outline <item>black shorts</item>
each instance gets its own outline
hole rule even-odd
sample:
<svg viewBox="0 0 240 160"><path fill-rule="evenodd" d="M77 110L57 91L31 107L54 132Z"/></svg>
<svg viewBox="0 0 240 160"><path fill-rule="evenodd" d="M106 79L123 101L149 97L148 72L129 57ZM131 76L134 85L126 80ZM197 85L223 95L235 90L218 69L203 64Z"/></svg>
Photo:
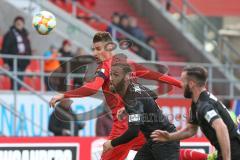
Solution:
<svg viewBox="0 0 240 160"><path fill-rule="evenodd" d="M179 152L180 146L179 141L175 142L160 143L156 143L149 141L138 151L138 152L135 157L134 160L179 160Z"/></svg>

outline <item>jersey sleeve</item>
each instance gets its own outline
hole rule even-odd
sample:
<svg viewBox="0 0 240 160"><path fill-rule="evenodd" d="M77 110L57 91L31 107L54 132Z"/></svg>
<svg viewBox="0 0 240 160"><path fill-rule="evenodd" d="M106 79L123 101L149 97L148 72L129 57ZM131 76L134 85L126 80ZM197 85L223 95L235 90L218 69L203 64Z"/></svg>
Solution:
<svg viewBox="0 0 240 160"><path fill-rule="evenodd" d="M153 80L161 82L168 84L173 85L177 87L182 88L182 84L181 81L178 80L173 77L167 75L163 73L158 72L139 64L135 63L132 61L128 61L129 64L131 64L131 67L132 65L135 71L135 76L141 78L143 78L149 80Z"/></svg>
<svg viewBox="0 0 240 160"><path fill-rule="evenodd" d="M126 110L128 114L128 123L131 127L131 125L135 126L133 125L139 125L143 124L142 118L144 113L144 107L143 102L142 102L139 100L133 100L131 101L129 102L131 103L126 104Z"/></svg>
<svg viewBox="0 0 240 160"><path fill-rule="evenodd" d="M97 93L97 92L102 86L104 82L104 79L100 77L96 77L94 80L85 84L81 87L73 90L68 91L64 93L64 98L77 98L89 96Z"/></svg>
<svg viewBox="0 0 240 160"><path fill-rule="evenodd" d="M211 126L212 124L212 122L216 119L220 118L219 114L218 113L214 108L212 105L204 105L203 107L202 105L200 109L199 107L199 113L198 113L200 118L205 119Z"/></svg>
<svg viewBox="0 0 240 160"><path fill-rule="evenodd" d="M136 137L137 137L140 129L140 127L136 125L134 126L128 126L128 130L120 136L116 138L111 141L112 146L115 147L119 145L127 143Z"/></svg>
<svg viewBox="0 0 240 160"><path fill-rule="evenodd" d="M196 108L192 106L190 110L190 114L189 123L193 124L194 125L198 125L198 123L196 115Z"/></svg>

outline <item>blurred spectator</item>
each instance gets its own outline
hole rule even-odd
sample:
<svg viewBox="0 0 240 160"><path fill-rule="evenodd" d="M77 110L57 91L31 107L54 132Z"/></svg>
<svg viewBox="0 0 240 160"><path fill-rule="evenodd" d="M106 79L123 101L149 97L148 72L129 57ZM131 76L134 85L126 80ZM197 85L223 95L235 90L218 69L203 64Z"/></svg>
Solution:
<svg viewBox="0 0 240 160"><path fill-rule="evenodd" d="M63 99L62 101L58 103L55 109L51 115L50 117L49 124L49 130L54 133L55 136L71 136L71 123L73 118L74 124L74 136L78 136L78 134L79 130L84 128L84 123L81 123L77 121L77 117L75 113L72 111L71 106L71 105L73 101L69 99ZM64 110L64 113L63 114L60 110L61 108L63 112ZM69 116L65 115L68 114ZM72 118L68 117L71 116ZM67 114L64 114L65 113Z"/></svg>
<svg viewBox="0 0 240 160"><path fill-rule="evenodd" d="M145 41L145 35L143 31L139 26L138 28L138 23L136 18L132 17L130 17L129 20L129 33L131 34L138 39L142 41Z"/></svg>
<svg viewBox="0 0 240 160"><path fill-rule="evenodd" d="M144 58L146 57L142 54L142 53L139 46L135 43L133 43L133 45L131 47L131 51L140 56Z"/></svg>
<svg viewBox="0 0 240 160"><path fill-rule="evenodd" d="M115 26L119 27L120 23L120 14L118 12L114 12L111 18L111 24ZM108 26L107 30L105 30L111 34L114 34L112 32L113 30L111 26Z"/></svg>
<svg viewBox="0 0 240 160"><path fill-rule="evenodd" d="M129 33L129 19L127 15L122 15L120 18L120 23L119 27L123 30Z"/></svg>
<svg viewBox="0 0 240 160"><path fill-rule="evenodd" d="M59 48L59 53L60 53L62 57L73 57L71 50L71 45L70 41L66 40L65 39L62 43L62 45L60 49ZM68 61L61 61L61 64L62 70L65 74L66 73L70 72L71 64L69 63L66 62ZM67 66L68 64L69 66ZM69 67L69 69L67 68Z"/></svg>
<svg viewBox="0 0 240 160"><path fill-rule="evenodd" d="M24 28L25 22L24 18L20 16L18 16L14 19L13 26L11 26L8 32L4 35L2 48L2 52L3 54L16 55L23 56L32 54L31 45L29 39L27 30ZM24 59L20 59L18 60L17 61L17 71L24 72L30 61L31 60ZM8 58L4 58L5 65L12 71L13 71L13 60ZM23 76L18 76L18 77L21 81L23 78ZM18 85L17 86L18 89L22 86Z"/></svg>
<svg viewBox="0 0 240 160"><path fill-rule="evenodd" d="M47 58L47 60L45 60L44 69L45 72L52 72L57 69L58 69L59 65L60 67L60 63L57 59L57 57L59 57L60 56L58 51L56 47L53 45L51 45L50 48L50 50L45 52L44 55L45 58Z"/></svg>
<svg viewBox="0 0 240 160"><path fill-rule="evenodd" d="M96 125L96 136L108 136L112 128L113 119L112 118L111 112L104 114L104 116L97 118Z"/></svg>
<svg viewBox="0 0 240 160"><path fill-rule="evenodd" d="M72 57L71 46L71 42L67 40L64 40L62 43L62 45L60 49L59 50L60 54L61 52L62 57Z"/></svg>
<svg viewBox="0 0 240 160"><path fill-rule="evenodd" d="M141 48L137 44L133 44L133 46L131 48L133 52L134 52L145 59L146 60L151 60L151 51L149 49ZM150 46L151 47L153 47L155 45L154 38L152 37L148 37L146 40L146 44ZM158 60L157 56L157 52L156 55L156 60ZM156 50L154 47L153 49L156 51Z"/></svg>
<svg viewBox="0 0 240 160"><path fill-rule="evenodd" d="M59 80L59 84L58 91L66 91L67 88L66 83L67 83L66 80L65 80L69 72L70 74L71 70L71 64L70 60L64 60L60 61L61 63L61 67L63 75L57 80ZM59 53L62 57L69 58L73 57L71 50L71 46L72 46L69 40L64 40L62 43L62 45L60 49L59 48Z"/></svg>
<svg viewBox="0 0 240 160"><path fill-rule="evenodd" d="M87 53L84 48L77 48L75 55L77 57L78 56L82 56L87 54Z"/></svg>
<svg viewBox="0 0 240 160"><path fill-rule="evenodd" d="M155 37L151 36L150 36L146 39L146 44L154 49L156 54L155 57L155 61L158 61L158 53L156 49L157 43L156 45ZM148 49L147 52L145 49L145 54L149 55L148 56L147 60L151 60L151 53Z"/></svg>
<svg viewBox="0 0 240 160"><path fill-rule="evenodd" d="M232 101L227 99L223 99L225 100L222 100L222 102L226 107L228 109L230 113L230 115L235 124L237 125L237 117L235 113L235 112L232 111Z"/></svg>
<svg viewBox="0 0 240 160"><path fill-rule="evenodd" d="M62 71L60 67L60 63L58 59L57 61L57 57L59 57L59 55L58 51L56 47L52 45L51 47L50 45L50 50L45 52L44 55L45 58L47 58L45 61L44 66L44 70L46 73L50 73L57 70L57 72L61 72ZM50 90L50 88L48 84L48 81L49 77L47 76L45 77L45 81L46 89L49 90ZM56 76L54 79L54 82L57 86L59 84L59 80ZM52 80L53 82L53 79L51 79Z"/></svg>
<svg viewBox="0 0 240 160"><path fill-rule="evenodd" d="M151 36L149 36L146 40L146 44L150 46L151 47L156 48L156 44L155 37Z"/></svg>
<svg viewBox="0 0 240 160"><path fill-rule="evenodd" d="M166 10L169 11L170 11L171 7L171 3L173 3L171 1L173 0L167 0L166 5Z"/></svg>
<svg viewBox="0 0 240 160"><path fill-rule="evenodd" d="M111 18L111 23L116 26L119 26L120 22L120 16L121 16L118 12L114 12Z"/></svg>

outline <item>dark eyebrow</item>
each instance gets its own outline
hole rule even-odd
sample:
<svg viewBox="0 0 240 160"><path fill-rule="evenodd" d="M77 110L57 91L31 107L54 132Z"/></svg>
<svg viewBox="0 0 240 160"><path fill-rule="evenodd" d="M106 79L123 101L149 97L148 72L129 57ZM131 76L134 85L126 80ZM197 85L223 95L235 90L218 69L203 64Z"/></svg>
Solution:
<svg viewBox="0 0 240 160"><path fill-rule="evenodd" d="M94 48L101 48L103 46L97 46Z"/></svg>
<svg viewBox="0 0 240 160"><path fill-rule="evenodd" d="M110 71L110 73L115 74L117 73L118 74L120 73L117 71Z"/></svg>

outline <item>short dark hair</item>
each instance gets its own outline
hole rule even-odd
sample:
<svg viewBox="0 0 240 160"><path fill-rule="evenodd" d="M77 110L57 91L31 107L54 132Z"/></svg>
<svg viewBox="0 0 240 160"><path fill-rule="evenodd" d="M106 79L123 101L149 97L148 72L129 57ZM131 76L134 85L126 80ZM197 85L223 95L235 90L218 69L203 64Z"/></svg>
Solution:
<svg viewBox="0 0 240 160"><path fill-rule="evenodd" d="M115 55L112 57L112 65L116 64L117 63L127 63L127 56L126 55L122 53L119 53Z"/></svg>
<svg viewBox="0 0 240 160"><path fill-rule="evenodd" d="M114 12L112 15L112 17L116 16L120 16L121 15L117 12Z"/></svg>
<svg viewBox="0 0 240 160"><path fill-rule="evenodd" d="M201 85L201 87L206 85L206 81L207 81L208 74L207 70L203 67L199 66L190 66L186 67L182 70L186 72L188 77L194 79L197 83L200 87Z"/></svg>
<svg viewBox="0 0 240 160"><path fill-rule="evenodd" d="M131 66L127 63L115 63L111 65L113 66L111 67L115 66L119 66L118 67L122 68L122 70L123 70L125 74L131 73L132 71L132 70Z"/></svg>
<svg viewBox="0 0 240 160"><path fill-rule="evenodd" d="M98 32L94 35L93 39L93 43L102 42L112 42L112 38L109 32L105 32L102 31Z"/></svg>
<svg viewBox="0 0 240 160"><path fill-rule="evenodd" d="M23 17L22 16L18 16L14 18L14 23L15 25L16 21L21 20L24 24L25 22L25 21Z"/></svg>

